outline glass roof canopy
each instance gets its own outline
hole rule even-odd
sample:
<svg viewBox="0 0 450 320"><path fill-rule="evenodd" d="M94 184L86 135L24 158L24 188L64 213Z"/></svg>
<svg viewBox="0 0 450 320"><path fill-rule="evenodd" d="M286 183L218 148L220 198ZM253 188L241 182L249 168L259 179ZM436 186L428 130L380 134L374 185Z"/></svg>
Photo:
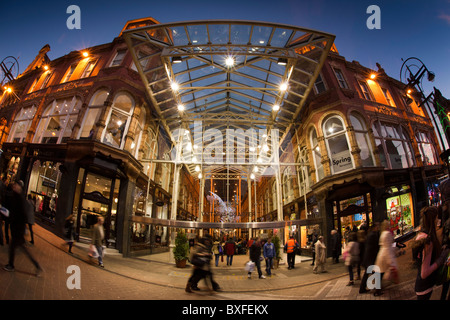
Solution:
<svg viewBox="0 0 450 320"><path fill-rule="evenodd" d="M201 146L200 155L207 149L221 144L227 159L229 154L239 157L239 147L216 137L219 133L225 136L230 132L234 132L238 143L248 138L249 147L243 151L241 161L233 161L234 168L264 159L269 162L274 160L276 146L281 144L295 124L299 122L300 112L334 41L335 35L288 25L261 22L228 20L204 20L153 25L124 31L123 35L131 52L139 73L144 83L158 119L174 145L183 149ZM193 173L196 164L191 159L184 162ZM261 145L275 146L262 154ZM216 165L215 171L221 171Z"/></svg>

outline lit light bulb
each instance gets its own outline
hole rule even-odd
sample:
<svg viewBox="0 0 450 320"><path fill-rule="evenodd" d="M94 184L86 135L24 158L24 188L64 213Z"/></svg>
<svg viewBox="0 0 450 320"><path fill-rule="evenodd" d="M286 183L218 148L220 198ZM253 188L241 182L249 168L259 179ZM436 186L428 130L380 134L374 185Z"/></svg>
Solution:
<svg viewBox="0 0 450 320"><path fill-rule="evenodd" d="M273 106L273 111L277 111L281 108L280 107L278 104L276 104L274 105Z"/></svg>

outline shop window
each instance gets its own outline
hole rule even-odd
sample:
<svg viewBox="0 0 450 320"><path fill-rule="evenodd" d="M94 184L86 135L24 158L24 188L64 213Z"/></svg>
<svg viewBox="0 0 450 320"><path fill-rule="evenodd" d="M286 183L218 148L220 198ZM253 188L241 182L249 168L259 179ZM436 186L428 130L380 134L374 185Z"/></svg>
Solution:
<svg viewBox="0 0 450 320"><path fill-rule="evenodd" d="M33 164L28 185L28 194L32 197L35 207L35 211L43 217L46 221L54 222L56 213L56 205L57 203L61 177L61 173L59 169L60 163L55 163L51 161L44 161L36 160Z"/></svg>
<svg viewBox="0 0 450 320"><path fill-rule="evenodd" d="M158 145L156 140L156 136L153 130L154 129L149 128L147 132L147 136L144 143L144 148L143 159L145 160L156 159L158 151ZM152 162L146 162L145 165L145 173L150 179L154 179L155 177L154 176L156 167L156 163Z"/></svg>
<svg viewBox="0 0 450 320"><path fill-rule="evenodd" d="M396 169L412 167L414 164L412 150L407 132L402 126L396 124L386 123L379 121L375 121L373 124L373 130L375 138L375 142L379 152L381 162L385 168Z"/></svg>
<svg viewBox="0 0 450 320"><path fill-rule="evenodd" d="M337 173L349 170L354 168L352 157L350 152L348 140L345 128L343 122L340 118L336 116L332 116L325 121L323 125L323 130L330 160L331 167L332 173Z"/></svg>
<svg viewBox="0 0 450 320"><path fill-rule="evenodd" d="M134 138L135 136L134 141L131 145L131 153L135 156L133 157L138 158L139 154L139 150L141 146L141 142L143 134L143 130L145 125L146 115L145 107L143 105L140 110L139 121L136 128Z"/></svg>
<svg viewBox="0 0 450 320"><path fill-rule="evenodd" d="M402 186L399 188L395 187L389 188L388 192L394 195L386 200L386 205L388 216L390 223L390 229L396 237L406 234L414 228L414 217L412 201L412 197L409 186Z"/></svg>
<svg viewBox="0 0 450 320"><path fill-rule="evenodd" d="M321 151L319 145L317 134L315 130L312 130L311 135L311 145L316 172L316 177L317 181L319 181L324 178L324 170L322 162L322 158Z"/></svg>
<svg viewBox="0 0 450 320"><path fill-rule="evenodd" d="M299 167L299 171L298 173L300 181L300 196L302 196L306 193L310 191L310 182L311 180L309 166L309 160L307 151L306 147L302 147L300 151L299 158L299 163L302 163L301 167Z"/></svg>
<svg viewBox="0 0 450 320"><path fill-rule="evenodd" d="M123 93L118 93L114 99L108 119L107 124L104 130L102 140L103 143L111 145L118 148L123 148L125 142L125 138L130 124L131 118L132 113L134 109L134 102L132 98L127 94Z"/></svg>
<svg viewBox="0 0 450 320"><path fill-rule="evenodd" d="M282 179L283 181L283 203L286 204L292 202L294 199L294 192L292 184L292 179L293 173L291 167L289 166L284 170Z"/></svg>
<svg viewBox="0 0 450 320"><path fill-rule="evenodd" d="M418 132L416 135L417 143L418 141L419 150L421 154L423 163L425 165L434 165L438 163L436 161L435 150L431 141L429 137L429 134L424 132Z"/></svg>
<svg viewBox="0 0 450 320"><path fill-rule="evenodd" d="M33 106L21 109L15 118L11 127L10 134L8 140L8 142L20 143L24 141L31 124L36 112L36 108L33 104Z"/></svg>
<svg viewBox="0 0 450 320"><path fill-rule="evenodd" d="M109 94L108 91L101 89L96 92L92 97L87 110L85 114L79 138L92 138L94 134L96 124L100 115L105 102Z"/></svg>
<svg viewBox="0 0 450 320"><path fill-rule="evenodd" d="M44 143L55 144L64 143L71 138L73 128L77 120L78 114L81 107L81 102L76 96L71 99L63 100L55 100L47 106L42 115L38 125L34 140L35 143Z"/></svg>
<svg viewBox="0 0 450 320"><path fill-rule="evenodd" d="M374 162L372 150L370 146L370 142L368 133L366 127L365 123L358 114L352 113L350 116L350 120L353 127L358 146L360 150L360 156L363 167L367 167L374 166Z"/></svg>
<svg viewBox="0 0 450 320"><path fill-rule="evenodd" d="M7 166L6 175L6 182L5 180L6 185L7 185L15 180L18 169L20 162L20 157L15 157L13 156L9 161Z"/></svg>

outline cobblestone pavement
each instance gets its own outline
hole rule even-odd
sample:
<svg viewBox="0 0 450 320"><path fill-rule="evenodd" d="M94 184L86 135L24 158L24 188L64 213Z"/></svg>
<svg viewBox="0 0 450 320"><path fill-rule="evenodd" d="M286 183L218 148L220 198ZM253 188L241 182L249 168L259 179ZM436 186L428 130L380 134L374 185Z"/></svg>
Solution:
<svg viewBox="0 0 450 320"><path fill-rule="evenodd" d="M216 300L274 300L415 300L414 285L416 271L410 267L410 250L398 258L401 274L401 281L397 285L387 281L383 281L384 294L376 298L372 293L358 294L360 281L356 281L354 286L347 286L348 274L343 263L334 264L327 263L327 273L312 274L311 259L304 257L297 257L295 270L288 270L284 264L274 271L274 275L265 279L258 279L256 271L249 280L243 267L249 256L239 255L234 257L233 266L227 267L222 261L218 267L213 267L214 276L224 290L213 294L206 289L204 282L200 283L201 292L189 294L183 290L192 270L190 266L184 269L176 268L173 263L166 260L168 256L151 256L136 258L125 258L111 250L104 258L105 269L98 267L95 261L90 261L87 255L87 245L77 243L73 250L74 254L69 254L63 240L42 227L35 225L35 245L29 245L29 249L45 270L40 276L36 278L34 266L20 250L16 255L15 271L10 273L0 268L0 300ZM71 266L79 266L80 288L68 289L74 283L72 271L67 269ZM0 246L0 263L3 267L7 262L7 245ZM436 287L432 297L433 301L439 299L441 287Z"/></svg>

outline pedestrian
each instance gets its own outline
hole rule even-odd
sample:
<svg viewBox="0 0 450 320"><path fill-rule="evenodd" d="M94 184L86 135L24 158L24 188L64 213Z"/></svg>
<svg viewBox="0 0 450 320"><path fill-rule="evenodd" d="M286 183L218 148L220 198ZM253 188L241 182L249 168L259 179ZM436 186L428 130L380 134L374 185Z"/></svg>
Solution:
<svg viewBox="0 0 450 320"><path fill-rule="evenodd" d="M366 287L369 275L367 271L370 266L375 265L376 258L379 250L380 225L378 222L375 222L370 229L367 236L364 248L364 254L362 259L361 264L365 269L361 282L360 286L359 293L365 293L370 291Z"/></svg>
<svg viewBox="0 0 450 320"><path fill-rule="evenodd" d="M448 248L450 248L450 217L449 217L444 221L443 225L442 236L442 247L443 249ZM444 281L442 288L441 296L440 300L445 300L449 289L450 283L449 279L447 277L447 281ZM450 293L447 299L450 300ZM445 217L444 213L442 216Z"/></svg>
<svg viewBox="0 0 450 320"><path fill-rule="evenodd" d="M271 271L273 264L273 260L276 256L276 251L275 246L272 242L272 241L271 237L269 237L263 248L263 254L266 264L266 272L268 276L271 276Z"/></svg>
<svg viewBox="0 0 450 320"><path fill-rule="evenodd" d="M7 195L6 203L6 207L9 211L9 219L11 231L11 242L9 248L9 263L3 268L7 271L14 271L15 269L14 263L15 257L15 252L17 248L21 248L34 265L36 269L36 276L38 276L42 273L42 269L40 265L25 245L25 235L26 221L25 202L27 201L24 194L24 184L22 180L18 180L13 183L11 193Z"/></svg>
<svg viewBox="0 0 450 320"><path fill-rule="evenodd" d="M104 248L103 246L105 237L104 234L104 226L103 228L104 219L102 216L98 216L97 221L97 222L94 226L93 232L92 235L92 243L95 247L97 251L98 255L98 265L103 268L104 268L103 259L103 253Z"/></svg>
<svg viewBox="0 0 450 320"><path fill-rule="evenodd" d="M218 283L214 281L212 272L211 271L210 262L212 258L212 240L211 235L207 234L198 241L191 252L190 256L190 260L193 265L193 272L186 285L185 291L192 294L193 290L199 291L198 284L201 279L205 279L206 284L208 285L207 279L209 279L211 283L212 287L214 291L218 291L221 289Z"/></svg>
<svg viewBox="0 0 450 320"><path fill-rule="evenodd" d="M64 228L65 233L64 234L66 241L69 247L68 252L72 254L72 249L75 237L75 218L74 214L70 214L66 219L65 221Z"/></svg>
<svg viewBox="0 0 450 320"><path fill-rule="evenodd" d="M6 202L6 186L4 176L4 174L1 175L0 184L0 207L4 206ZM7 217L0 213L0 245L2 246L4 245L3 236L3 223L4 219L6 221ZM7 232L6 226L6 222L5 224L5 232Z"/></svg>
<svg viewBox="0 0 450 320"><path fill-rule="evenodd" d="M265 279L265 277L262 273L261 268L261 258L262 260L261 253L262 250L260 238L256 238L252 243L250 247L250 251L249 256L251 261L254 262L258 272L259 278L260 279ZM248 273L248 277L250 280L251 276L251 271L249 271Z"/></svg>
<svg viewBox="0 0 450 320"><path fill-rule="evenodd" d="M27 211L29 211L27 222L30 234L30 243L34 245L34 236L32 226L34 225L35 221L35 216L34 218L35 210L35 201L34 203L31 194L28 194L27 202L28 202L25 207Z"/></svg>
<svg viewBox="0 0 450 320"><path fill-rule="evenodd" d="M232 266L233 259L234 253L235 255L236 246L234 241L232 237L230 237L226 243L225 246L224 250L226 255L227 255L227 266Z"/></svg>
<svg viewBox="0 0 450 320"><path fill-rule="evenodd" d="M315 256L316 258L315 249L315 244L318 239L318 235L316 230L314 230L311 236L311 240L312 248L311 253L312 251L312 261L311 266L314 266L315 262Z"/></svg>
<svg viewBox="0 0 450 320"><path fill-rule="evenodd" d="M213 243L212 250L213 253L215 258L215 266L218 267L219 259L220 257L223 253L223 249L218 239L215 239Z"/></svg>
<svg viewBox="0 0 450 320"><path fill-rule="evenodd" d="M417 262L418 271L415 284L416 295L418 300L429 300L432 294L436 279L437 271L446 261L449 249L442 250L441 246L436 233L436 227L438 215L438 208L434 206L425 207L420 211L421 219L421 226L420 231L412 244L413 258Z"/></svg>
<svg viewBox="0 0 450 320"><path fill-rule="evenodd" d="M347 266L349 274L349 282L346 286L351 286L354 284L353 269L354 266L358 266L357 272L357 276L359 280L360 274L359 275L360 255L360 251L359 244L357 240L357 235L355 232L351 232L348 237L348 244L345 250L346 250L345 265Z"/></svg>
<svg viewBox="0 0 450 320"><path fill-rule="evenodd" d="M350 226L348 226L345 228L344 237L344 241L345 247L348 243L348 237L351 231Z"/></svg>
<svg viewBox="0 0 450 320"><path fill-rule="evenodd" d="M316 257L315 261L315 265L313 269L313 273L317 274L319 269L321 273L328 272L325 270L326 256L326 247L323 241L323 236L319 236L318 239L315 244Z"/></svg>
<svg viewBox="0 0 450 320"><path fill-rule="evenodd" d="M287 253L288 267L289 270L294 268L295 266L295 259L296 251L299 247L299 245L296 240L295 240L293 235L290 235L290 239L287 241L285 245L285 249Z"/></svg>
<svg viewBox="0 0 450 320"><path fill-rule="evenodd" d="M341 253L341 239L340 235L336 229L333 229L331 232L331 241L332 257L333 263L339 263L339 257Z"/></svg>
<svg viewBox="0 0 450 320"><path fill-rule="evenodd" d="M385 273L389 271L393 272L397 272L398 270L396 259L393 246L393 235L390 229L390 225L389 221L385 220L381 223L380 228L379 249L375 263L375 265L379 267L380 271L380 286L383 277ZM382 289L378 287L373 295L378 296L382 294Z"/></svg>

